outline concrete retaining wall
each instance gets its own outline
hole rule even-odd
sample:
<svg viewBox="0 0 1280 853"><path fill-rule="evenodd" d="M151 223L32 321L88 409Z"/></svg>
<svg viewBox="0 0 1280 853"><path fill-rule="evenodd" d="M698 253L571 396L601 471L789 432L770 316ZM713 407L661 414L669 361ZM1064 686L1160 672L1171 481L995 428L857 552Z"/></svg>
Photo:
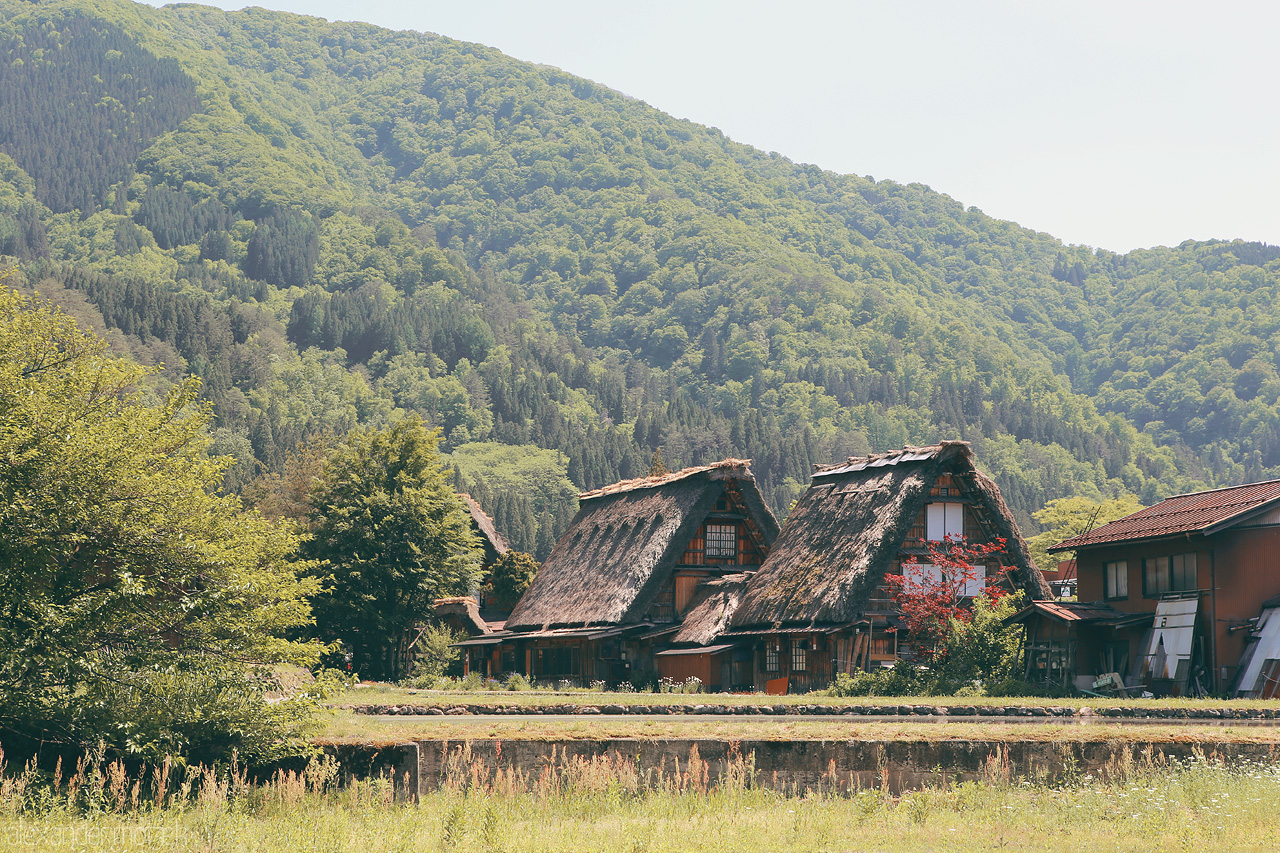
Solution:
<svg viewBox="0 0 1280 853"><path fill-rule="evenodd" d="M584 741L490 740L468 742L428 740L400 746L393 766L385 768L411 791L424 793L445 785L511 785L526 787L597 780L613 774L629 784L705 788L724 783L766 787L785 791L883 789L892 792L976 780L998 783L1025 779L1052 784L1089 774L1114 779L1144 768L1155 768L1199 758L1227 762L1280 760L1279 744L1201 744L1174 742L912 741L851 740L847 741L809 741L680 739L650 740L622 738Z"/></svg>

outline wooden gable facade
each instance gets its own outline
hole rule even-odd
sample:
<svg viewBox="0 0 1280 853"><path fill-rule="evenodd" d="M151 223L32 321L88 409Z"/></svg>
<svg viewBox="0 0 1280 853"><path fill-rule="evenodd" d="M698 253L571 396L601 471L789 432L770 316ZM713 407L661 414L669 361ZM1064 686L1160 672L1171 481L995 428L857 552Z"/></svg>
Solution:
<svg viewBox="0 0 1280 853"><path fill-rule="evenodd" d="M772 692L798 692L825 687L839 674L890 665L912 653L901 643L898 616L884 575L903 573L903 563L912 557L926 564L929 543L961 536L973 544L1005 539L1005 552L978 569L982 577L1007 566L1009 582L1037 600L1051 595L994 483L974 468L967 442L945 443L859 458L816 470L810 487L799 500L761 570L748 580L743 600L722 638L753 643L752 686ZM986 583L979 580L966 591L973 595Z"/></svg>

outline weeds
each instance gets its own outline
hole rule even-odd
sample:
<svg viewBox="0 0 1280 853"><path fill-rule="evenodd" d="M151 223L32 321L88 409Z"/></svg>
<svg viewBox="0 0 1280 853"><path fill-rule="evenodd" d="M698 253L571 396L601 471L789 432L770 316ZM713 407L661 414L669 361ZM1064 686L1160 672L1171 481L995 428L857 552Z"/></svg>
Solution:
<svg viewBox="0 0 1280 853"><path fill-rule="evenodd" d="M695 694L703 692L703 682L695 676L691 676L681 682L666 677L660 678L658 682L658 692L666 694Z"/></svg>
<svg viewBox="0 0 1280 853"><path fill-rule="evenodd" d="M332 758L318 758L300 772L282 771L255 785L241 765L190 767L170 762L130 770L97 754L49 772L30 764L9 769L0 754L0 838L31 849L157 849L357 850L363 853L411 849L463 851L552 850L642 850L981 849L1005 843L1017 849L1246 850L1275 847L1273 804L1280 795L1280 767L1263 763L1225 764L1208 755L1166 764L1141 752L1120 757L1100 773L1077 774L1064 785L1046 785L1008 777L1006 758L994 757L980 779L931 785L902 795L841 784L833 766L817 784L786 791L767 789L750 758L733 749L717 770L695 751L650 768L624 757L590 758L563 752L536 768L515 769L484 761L464 743L451 753L440 790L424 793L416 806L396 799L389 779L341 781L341 771Z"/></svg>

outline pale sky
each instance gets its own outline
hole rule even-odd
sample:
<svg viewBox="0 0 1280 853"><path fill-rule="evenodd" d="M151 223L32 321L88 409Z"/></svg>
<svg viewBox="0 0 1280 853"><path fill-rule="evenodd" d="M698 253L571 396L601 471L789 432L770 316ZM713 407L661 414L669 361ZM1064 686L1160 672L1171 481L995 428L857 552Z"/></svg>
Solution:
<svg viewBox="0 0 1280 853"><path fill-rule="evenodd" d="M945 0L793 0L787 4L739 0L651 0L624 4L598 0L453 0L449 2L268 0L268 8L434 33L493 46L518 59L550 64L636 97L672 115L716 127L735 140L831 170L928 185L982 211L1075 243L1119 251L1196 239L1237 238L1280 244L1280 111L1278 107L1280 4L1229 0L1213 4L1185 2Z"/></svg>

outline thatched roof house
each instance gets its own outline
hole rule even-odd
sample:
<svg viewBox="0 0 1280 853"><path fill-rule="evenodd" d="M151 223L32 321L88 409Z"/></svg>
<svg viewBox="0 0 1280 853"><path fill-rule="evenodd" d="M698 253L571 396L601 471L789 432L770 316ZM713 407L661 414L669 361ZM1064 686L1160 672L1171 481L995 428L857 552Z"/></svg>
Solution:
<svg viewBox="0 0 1280 853"><path fill-rule="evenodd" d="M778 534L778 524L760 495L746 460L729 459L709 465L689 468L669 474L624 481L579 496L580 509L506 622L508 631L614 625L652 621L674 621L679 608L674 600L687 593L674 587L673 569L679 565L719 566L724 569L750 563L753 551L762 559ZM722 516L734 540L707 542L707 525ZM715 557L717 547L736 555L731 561ZM696 585L689 583L687 594L692 595Z"/></svg>
<svg viewBox="0 0 1280 853"><path fill-rule="evenodd" d="M643 683L659 677L655 655L661 645L696 646L722 629L737 602L745 575L762 565L780 528L758 491L747 460L729 459L709 465L620 482L579 496L579 511L506 621L503 629L458 643L467 650L467 667L492 673L518 670L539 681L571 680ZM724 646L688 654L679 663L709 686L730 686L733 670ZM692 619L683 635L686 617Z"/></svg>
<svg viewBox="0 0 1280 853"><path fill-rule="evenodd" d="M919 526L928 503L952 501L968 508L964 522L974 534L971 542L1005 538L1011 580L1033 599L1051 598L1051 593L1026 548L1011 513L993 482L975 468L968 443L956 441L862 457L816 470L810 487L796 504L767 561L752 578L732 623L734 630L847 623L863 617L869 598L909 544L908 537Z"/></svg>

